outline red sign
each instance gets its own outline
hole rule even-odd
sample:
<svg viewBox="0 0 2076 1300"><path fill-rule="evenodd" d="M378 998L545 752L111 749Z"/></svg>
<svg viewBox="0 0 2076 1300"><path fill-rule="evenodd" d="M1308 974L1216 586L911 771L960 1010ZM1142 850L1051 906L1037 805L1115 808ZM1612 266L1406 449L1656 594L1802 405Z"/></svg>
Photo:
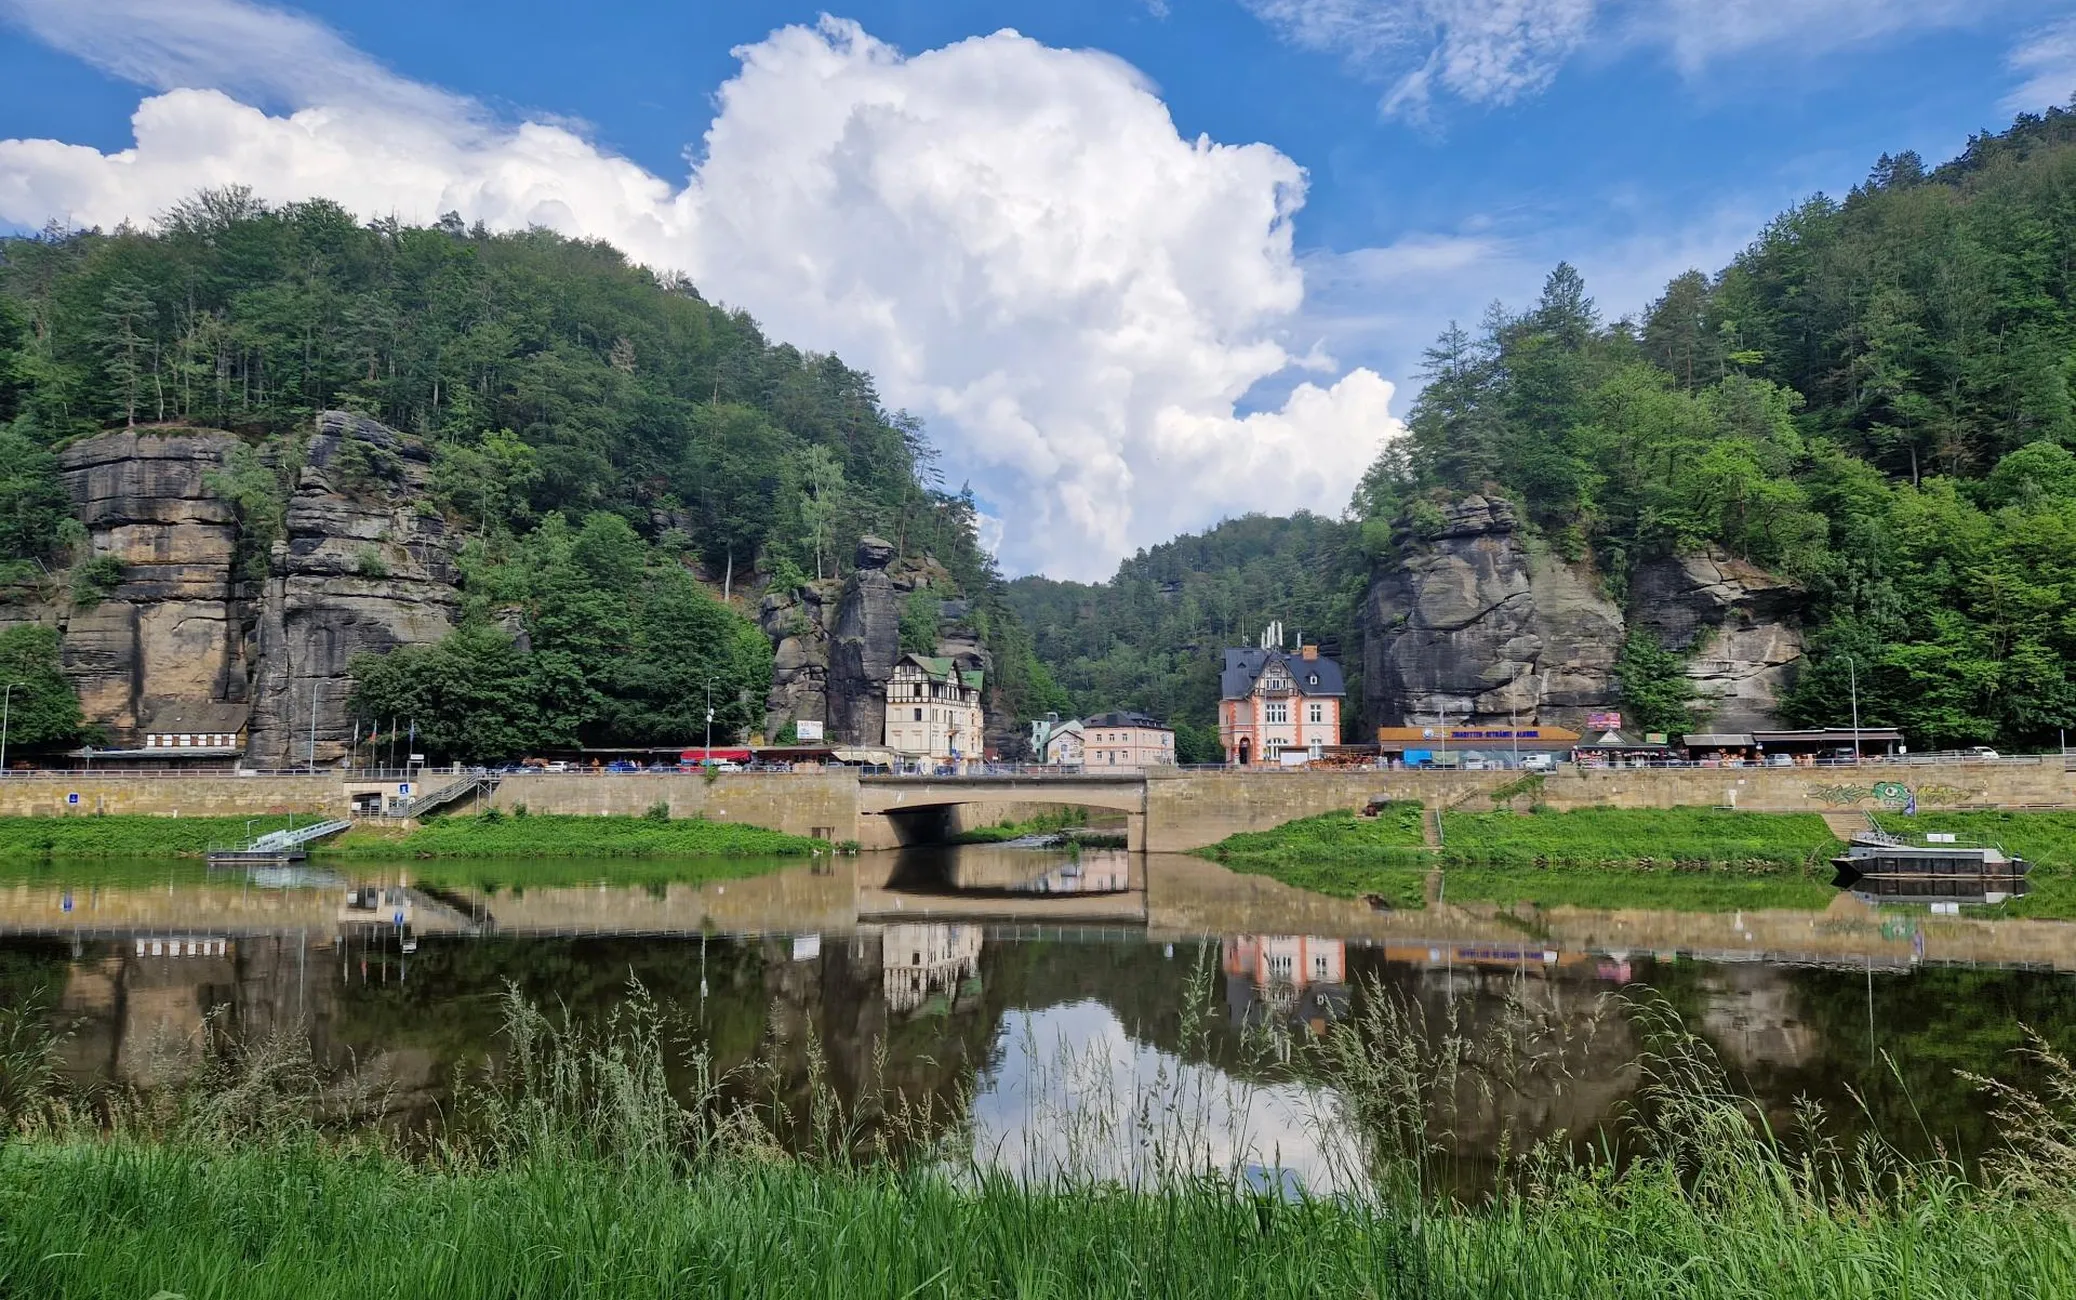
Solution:
<svg viewBox="0 0 2076 1300"><path fill-rule="evenodd" d="M1589 712L1587 719L1588 728L1595 731L1618 730L1622 727L1622 716L1620 712L1613 711Z"/></svg>

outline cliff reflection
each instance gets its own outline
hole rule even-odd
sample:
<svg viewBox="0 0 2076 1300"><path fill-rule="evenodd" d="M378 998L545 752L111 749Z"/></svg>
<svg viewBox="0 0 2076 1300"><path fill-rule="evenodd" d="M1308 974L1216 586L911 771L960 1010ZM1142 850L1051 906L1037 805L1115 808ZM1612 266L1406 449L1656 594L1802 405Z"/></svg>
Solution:
<svg viewBox="0 0 2076 1300"><path fill-rule="evenodd" d="M432 1124L460 1082L502 1055L498 999L508 983L538 1005L602 1021L637 982L685 1021L684 1045L706 1052L734 1095L800 1117L823 1088L870 1132L895 1105L927 1105L938 1136L986 1120L993 1141L1026 1149L1044 1126L1016 1094L1040 1056L1106 1051L1115 1068L1088 1069L1074 1086L1098 1114L1149 1067L1188 1068L1200 1085L1268 1095L1308 1069L1305 1103L1339 1115L1337 1086L1365 1063L1320 1050L1344 1026L1376 1057L1402 1038L1420 1065L1401 1078L1437 1139L1461 1153L1463 1177L1484 1177L1490 1156L1559 1132L1585 1139L1635 1097L1641 1046L1628 1008L1608 995L1630 988L1665 998L1782 1123L1799 1095L1819 1099L1850 1124L1865 1106L1887 1133L1974 1152L1991 1134L1958 1068L2011 1077L2022 1023L2076 1048L2076 998L2060 973L1933 965L1944 954L2045 952L2072 932L2053 923L1882 917L1854 912L1709 915L1442 908L1399 915L1292 890L1195 860L1123 859L1121 894L1104 858L1078 864L1024 850L937 863L927 885L907 882L889 855L749 878L578 885L422 884L403 867L356 877L229 881L178 868L153 881L74 877L63 863L1 889L0 995L14 1004L47 987L73 1079L150 1091L183 1082L229 1037L296 1031L322 1066L374 1078L398 1124ZM1106 887L1053 891L1064 880Z"/></svg>

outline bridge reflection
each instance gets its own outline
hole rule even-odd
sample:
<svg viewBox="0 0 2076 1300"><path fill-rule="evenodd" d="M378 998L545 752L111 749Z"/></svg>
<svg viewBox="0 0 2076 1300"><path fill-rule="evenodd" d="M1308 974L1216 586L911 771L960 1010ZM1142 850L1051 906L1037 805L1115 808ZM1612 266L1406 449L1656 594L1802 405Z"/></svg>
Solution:
<svg viewBox="0 0 2076 1300"><path fill-rule="evenodd" d="M1101 931L1153 942L1233 935L1313 936L1372 945L1410 962L1460 962L1500 952L1524 971L1582 963L1617 970L1634 954L1676 954L1722 962L1779 962L1884 969L1945 964L2076 972L2076 923L1873 911L1843 896L1826 910L1713 913L1561 908L1516 914L1492 905L1435 905L1413 911L1383 911L1238 873L1194 857L1092 849L1076 855L996 845L840 857L736 879L639 884L498 885L498 864L483 865L484 882L422 880L413 866L342 866L331 871L205 875L190 865L168 868L164 882L85 866L39 866L32 879L0 880L0 934L170 942L293 934L322 945L376 930L399 938L508 936L841 935L909 922L969 922L1010 934Z"/></svg>

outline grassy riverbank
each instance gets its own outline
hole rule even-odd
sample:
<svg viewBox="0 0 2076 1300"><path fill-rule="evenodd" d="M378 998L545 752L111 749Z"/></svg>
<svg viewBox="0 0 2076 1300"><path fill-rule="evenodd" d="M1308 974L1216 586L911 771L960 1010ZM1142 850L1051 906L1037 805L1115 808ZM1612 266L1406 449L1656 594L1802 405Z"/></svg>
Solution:
<svg viewBox="0 0 2076 1300"><path fill-rule="evenodd" d="M1450 1131L1426 1113L1471 1055L1387 1010L1333 1025L1324 1042L1293 1044L1292 1069L1325 1063L1348 1102L1332 1129L1359 1152L1367 1189L1313 1200L1254 1197L1187 1138L1147 1166L1168 1172L1137 1191L1067 1168L1059 1181L1021 1182L973 1163L952 1146L912 1163L855 1151L844 1115L804 1116L810 1150L790 1156L754 1110L715 1110L712 1089L687 1101L666 1083L661 1022L632 1017L601 1033L556 1034L531 1010L512 1013L517 1070L464 1099L451 1140L411 1157L377 1136L340 1136L340 1092L291 1055L266 1048L203 1070L184 1096L154 1105L115 1103L112 1136L80 1117L17 1019L0 1036L8 1075L0 1115L19 1137L0 1148L0 1295L265 1300L316 1295L487 1296L1221 1296L1235 1293L1393 1297L1574 1297L1610 1300L1911 1295L2041 1297L2076 1293L2076 1173L2067 1157L2066 1068L2044 1103L2006 1095L2004 1143L1975 1174L1949 1162L1906 1159L1874 1138L1850 1153L1766 1130L1714 1061L1663 1008L1639 1008L1642 1085L1628 1135L1634 1158L1514 1156L1475 1205L1425 1191L1419 1166Z"/></svg>
<svg viewBox="0 0 2076 1300"><path fill-rule="evenodd" d="M798 857L815 851L817 841L749 825L692 818L666 820L644 816L511 815L499 812L431 819L412 831L358 828L337 839L310 846L312 858L568 858L725 856ZM253 835L319 820L309 813L292 817L175 817L108 815L0 818L0 859L159 859L203 856L211 846L240 844Z"/></svg>
<svg viewBox="0 0 2076 1300"><path fill-rule="evenodd" d="M327 856L454 859L746 856L800 857L832 845L751 825L698 818L665 818L640 816L515 815L493 810L481 814L433 818L402 836L350 834L326 849Z"/></svg>
<svg viewBox="0 0 2076 1300"><path fill-rule="evenodd" d="M177 856L203 856L211 846L243 843L249 836L322 820L314 814L249 817L86 815L54 817L0 817L0 858L163 858Z"/></svg>
<svg viewBox="0 0 2076 1300"><path fill-rule="evenodd" d="M1419 806L1390 804L1374 819L1340 812L1298 821L1264 832L1232 836L1204 853L1234 870L1267 875L1299 887L1342 897L1375 896L1397 907L1420 906L1428 872L1443 870L1445 896L1454 901L1530 902L1547 906L1630 907L1707 910L1742 907L1822 908L1834 897L1825 860L1838 846L1821 818L1813 814L1734 813L1695 808L1516 813L1447 813L1441 818L1443 845L1422 848Z"/></svg>
<svg viewBox="0 0 2076 1300"><path fill-rule="evenodd" d="M573 1296L1222 1296L1237 1293L1395 1297L1627 1297L2054 1296L2076 1291L2076 1227L2061 1208L1982 1194L1945 1176L1864 1202L1834 1203L1795 1190L1796 1170L1777 1164L1710 1180L1703 1197L1690 1196L1668 1169L1600 1185L1568 1178L1541 1200L1411 1218L1331 1200L1272 1206L1204 1188L1149 1195L1099 1188L1067 1194L1028 1191L998 1180L970 1192L941 1177L886 1171L830 1173L792 1165L734 1164L682 1179L657 1163L543 1162L448 1172L294 1146L246 1151L78 1143L13 1147L0 1160L0 1282L10 1294L303 1300L314 1295L481 1297Z"/></svg>

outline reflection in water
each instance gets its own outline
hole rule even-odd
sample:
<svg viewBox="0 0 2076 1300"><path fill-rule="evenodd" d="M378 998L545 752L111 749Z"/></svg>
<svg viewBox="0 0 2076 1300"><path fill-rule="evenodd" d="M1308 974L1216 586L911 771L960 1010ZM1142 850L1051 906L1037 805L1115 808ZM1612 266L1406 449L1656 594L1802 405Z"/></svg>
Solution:
<svg viewBox="0 0 2076 1300"><path fill-rule="evenodd" d="M982 940L982 930L974 925L906 924L888 927L880 937L883 956L882 986L889 1011L905 1013L919 1009L935 998L950 998L955 992L970 997L979 990L960 986L975 979Z"/></svg>
<svg viewBox="0 0 2076 1300"><path fill-rule="evenodd" d="M737 879L673 876L668 864L599 864L595 881L565 863L551 885L501 883L498 864L471 865L430 881L405 866L225 880L185 864L17 868L0 892L0 1003L16 1005L47 989L72 1078L149 1089L182 1082L217 1046L209 1021L233 1037L299 1032L326 1068L360 1070L403 1124L433 1123L457 1082L500 1054L497 996L510 981L528 998L595 1021L625 1000L630 976L689 1019L691 1037L741 1089L804 1115L818 1077L866 1117L893 1097L931 1101L942 1133L965 1121L987 1157L1035 1173L1114 1142L1110 1170L1135 1177L1151 1079L1195 1136L1165 1147L1220 1166L1281 1161L1313 1186L1344 1186L1346 1153L1317 1133L1343 1107L1333 1072L1294 1082L1285 1067L1338 1026L1371 1025L1380 1006L1398 1017L1423 1064L1401 1081L1474 1185L1495 1155L1559 1131L1587 1139L1636 1095L1641 1042L1621 993L1665 998L1783 1127L1798 1095L1823 1101L1842 1125L1870 1122L1895 1141L1979 1152L1991 1136L1981 1106L1956 1069L2012 1076L2023 1023L2076 1048L2076 1004L2067 974L1988 965L2069 963L2076 927L1864 912L1703 914L1438 909L1383 915L1192 860L992 849L924 857L882 855ZM1123 894L1016 890L1017 882L1070 879L1068 867L1125 882Z"/></svg>
<svg viewBox="0 0 2076 1300"><path fill-rule="evenodd" d="M1034 1179L1108 1178L1134 1186L1152 1185L1179 1172L1209 1170L1236 1175L1252 1167L1278 1169L1312 1192L1351 1191L1362 1185L1362 1160L1350 1125L1336 1121L1341 1108L1330 1087L1246 1078L1212 1064L1183 1060L1135 1035L1111 1008L1096 1000L1010 1013L1001 1030L1002 1056L972 1100L973 1150L983 1164Z"/></svg>

